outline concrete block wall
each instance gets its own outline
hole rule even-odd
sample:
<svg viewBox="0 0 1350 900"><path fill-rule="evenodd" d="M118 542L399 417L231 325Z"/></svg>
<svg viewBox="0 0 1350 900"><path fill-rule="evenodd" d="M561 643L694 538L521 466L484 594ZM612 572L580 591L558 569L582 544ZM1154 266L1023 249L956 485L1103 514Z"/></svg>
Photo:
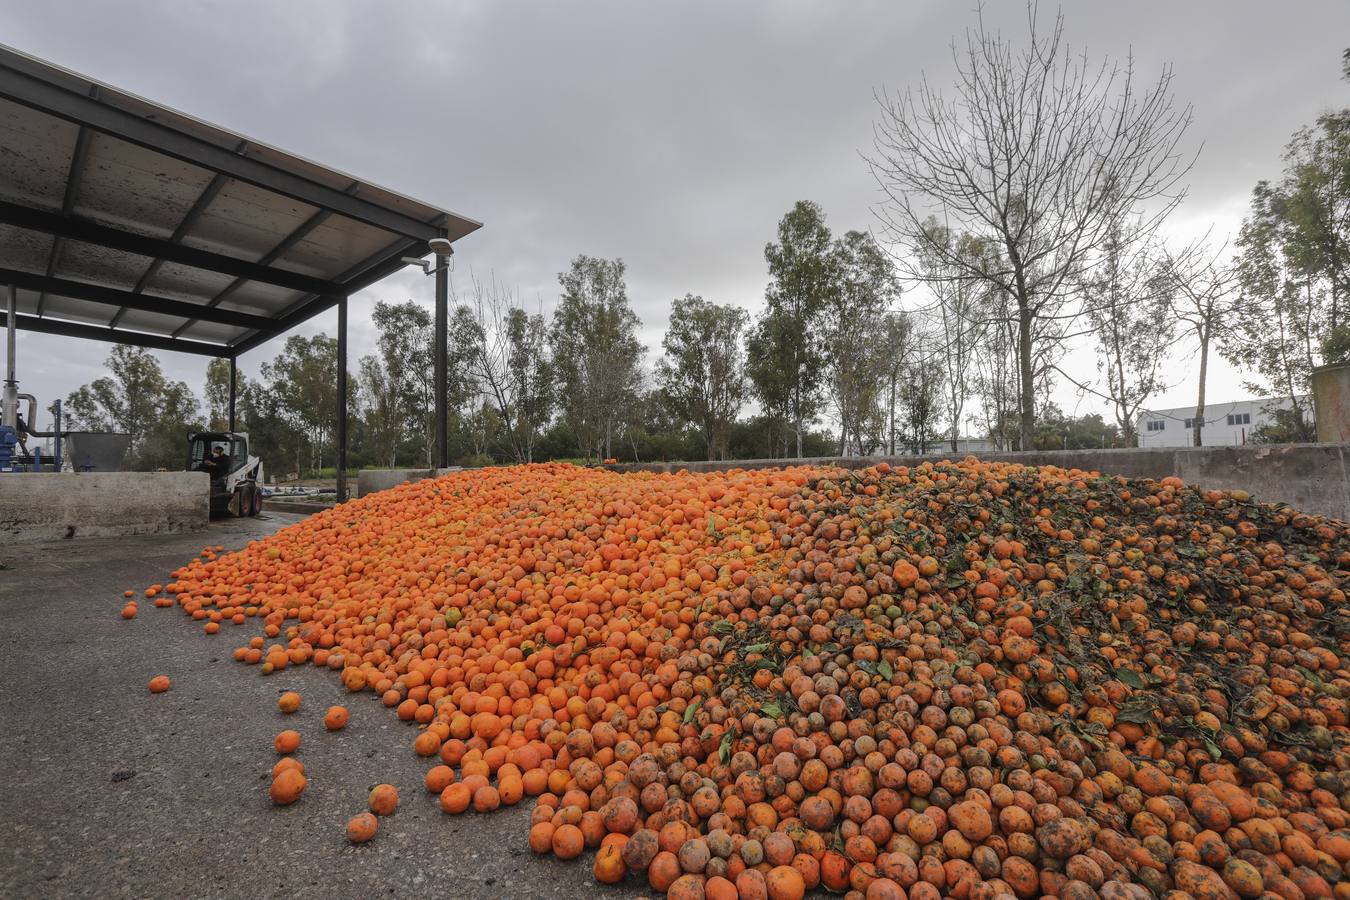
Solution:
<svg viewBox="0 0 1350 900"><path fill-rule="evenodd" d="M374 492L390 488L408 482L415 482L439 476L450 472L461 471L462 466L436 469L371 469L358 471L356 497L362 497Z"/></svg>
<svg viewBox="0 0 1350 900"><path fill-rule="evenodd" d="M1257 500L1288 504L1302 511L1350 522L1350 474L1347 470L1350 443L1319 443L1315 444L1253 445L1226 447L1125 449L975 453L983 460L1054 466L1156 480L1174 474L1189 484L1207 488L1248 491ZM911 466L942 458L964 458L966 454L854 458L767 459L718 462L685 462L608 465L614 471L717 471L797 465L838 465L861 469L884 459L893 465Z"/></svg>
<svg viewBox="0 0 1350 900"><path fill-rule="evenodd" d="M0 545L74 538L196 531L206 529L209 519L209 478L204 472L96 472L92 473L17 473L0 475Z"/></svg>

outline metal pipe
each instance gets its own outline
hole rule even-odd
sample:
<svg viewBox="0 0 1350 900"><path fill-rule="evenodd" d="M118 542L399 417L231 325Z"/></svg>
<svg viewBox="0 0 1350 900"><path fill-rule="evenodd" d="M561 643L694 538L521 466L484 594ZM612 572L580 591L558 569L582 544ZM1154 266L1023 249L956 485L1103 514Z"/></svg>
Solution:
<svg viewBox="0 0 1350 900"><path fill-rule="evenodd" d="M26 420L27 429L26 433L31 434L35 434L31 429L35 427L36 421L36 399L34 395L26 393L17 393L14 395L16 402L15 408L17 417L17 401L23 400L27 400L28 404L28 416Z"/></svg>
<svg viewBox="0 0 1350 900"><path fill-rule="evenodd" d="M17 323L17 287L11 283L8 287L7 316L7 350L6 383L16 383L16 345Z"/></svg>
<svg viewBox="0 0 1350 900"><path fill-rule="evenodd" d="M448 408L447 353L448 331L448 267L442 266L436 270L435 298L434 338L433 357L434 361L435 449L433 464L440 469L448 466Z"/></svg>

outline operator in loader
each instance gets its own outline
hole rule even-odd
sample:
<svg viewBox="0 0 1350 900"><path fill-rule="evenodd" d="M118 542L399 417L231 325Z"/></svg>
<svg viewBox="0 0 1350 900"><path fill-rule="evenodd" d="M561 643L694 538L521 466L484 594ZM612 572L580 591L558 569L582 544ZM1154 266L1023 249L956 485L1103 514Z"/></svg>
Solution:
<svg viewBox="0 0 1350 900"><path fill-rule="evenodd" d="M198 469L208 473L213 480L223 477L227 472L228 459L225 455L223 446L217 444L213 449L210 457L206 459L199 465Z"/></svg>

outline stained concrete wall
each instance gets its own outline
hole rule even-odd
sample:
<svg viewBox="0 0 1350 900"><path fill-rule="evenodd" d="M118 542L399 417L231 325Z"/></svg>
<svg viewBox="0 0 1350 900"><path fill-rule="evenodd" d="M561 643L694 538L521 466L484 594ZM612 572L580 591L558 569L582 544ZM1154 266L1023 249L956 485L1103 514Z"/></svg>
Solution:
<svg viewBox="0 0 1350 900"><path fill-rule="evenodd" d="M209 519L209 478L204 472L94 472L77 474L21 473L0 475L0 544L24 543L68 538L182 532L206 529Z"/></svg>
<svg viewBox="0 0 1350 900"><path fill-rule="evenodd" d="M1350 475L1347 470L1350 443L1332 443L1190 448L1168 448L977 453L980 459L1086 470L1131 477L1158 479L1175 474L1189 484L1207 488L1248 491L1257 500L1288 504L1300 510L1350 522ZM822 457L799 460L758 460L718 462L690 462L608 465L615 471L718 471L804 464L832 464L861 469L883 459L894 465L912 465L943 458L964 458L965 454L954 455L853 458Z"/></svg>
<svg viewBox="0 0 1350 900"><path fill-rule="evenodd" d="M419 481L456 471L461 471L463 467L450 467L438 469L382 469L360 470L358 474L356 496L361 497L377 491L384 490L405 483Z"/></svg>
<svg viewBox="0 0 1350 900"><path fill-rule="evenodd" d="M1314 401L1317 435L1318 441L1350 441L1350 363L1318 367L1312 370L1311 385Z"/></svg>

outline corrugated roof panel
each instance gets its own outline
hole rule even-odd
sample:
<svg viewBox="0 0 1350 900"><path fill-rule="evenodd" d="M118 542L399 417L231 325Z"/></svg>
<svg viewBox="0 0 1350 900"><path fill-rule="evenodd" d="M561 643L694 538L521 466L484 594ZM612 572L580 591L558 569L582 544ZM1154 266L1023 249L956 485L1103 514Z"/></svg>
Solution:
<svg viewBox="0 0 1350 900"><path fill-rule="evenodd" d="M16 291L17 299L17 309L20 314L25 314L36 315L40 296L38 292L21 288Z"/></svg>
<svg viewBox="0 0 1350 900"><path fill-rule="evenodd" d="M185 245L238 257L252 261L263 257L316 212L317 208L242 182L231 181L226 184L193 224L183 238ZM331 273L306 271L305 274L324 276ZM280 267L303 271L287 265Z"/></svg>
<svg viewBox="0 0 1350 900"><path fill-rule="evenodd" d="M75 215L126 231L162 238L170 236L214 176L207 170L97 132L93 132L79 184L74 211Z"/></svg>
<svg viewBox="0 0 1350 900"><path fill-rule="evenodd" d="M44 274L54 238L49 235L3 224L0 224L0 267Z"/></svg>
<svg viewBox="0 0 1350 900"><path fill-rule="evenodd" d="M152 261L146 257L118 250L64 239L58 264L53 274L57 277L92 283L130 291Z"/></svg>
<svg viewBox="0 0 1350 900"><path fill-rule="evenodd" d="M231 276L186 266L171 262L163 262L145 287L145 293L203 303L213 298L234 280Z"/></svg>
<svg viewBox="0 0 1350 900"><path fill-rule="evenodd" d="M44 306L44 317L97 325L106 326L117 311L115 307L82 301L48 293ZM114 333L110 331L110 336Z"/></svg>
<svg viewBox="0 0 1350 900"><path fill-rule="evenodd" d="M274 316L287 309L307 295L302 292L257 282L246 282L237 289L231 291L225 300L221 302L220 306L227 309Z"/></svg>
<svg viewBox="0 0 1350 900"><path fill-rule="evenodd" d="M355 264L377 253L400 239L397 235L344 217L331 215L277 259L286 266L332 278L344 273Z"/></svg>
<svg viewBox="0 0 1350 900"><path fill-rule="evenodd" d="M58 212L63 202L66 182L78 132L78 126L0 98L0 198Z"/></svg>
<svg viewBox="0 0 1350 900"><path fill-rule="evenodd" d="M121 316L118 327L140 332L147 333L168 335L183 324L185 320L178 316L166 315L147 311L127 309Z"/></svg>
<svg viewBox="0 0 1350 900"><path fill-rule="evenodd" d="M179 335L183 339L225 344L235 341L246 333L246 329L223 324L197 321Z"/></svg>
<svg viewBox="0 0 1350 900"><path fill-rule="evenodd" d="M245 155L337 190L347 191L354 185L361 185L360 180L341 171L315 163L262 142L250 139L244 151ZM436 211L428 209L427 216L434 215Z"/></svg>

